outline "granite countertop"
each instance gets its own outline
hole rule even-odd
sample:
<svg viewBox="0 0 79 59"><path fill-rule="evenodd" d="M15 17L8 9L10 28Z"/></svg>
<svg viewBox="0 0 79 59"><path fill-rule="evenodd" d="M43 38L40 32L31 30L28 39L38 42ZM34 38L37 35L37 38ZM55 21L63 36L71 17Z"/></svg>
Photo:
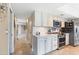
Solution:
<svg viewBox="0 0 79 59"><path fill-rule="evenodd" d="M59 34L59 32L48 32L48 34Z"/></svg>
<svg viewBox="0 0 79 59"><path fill-rule="evenodd" d="M36 37L48 37L56 35L59 35L57 34L46 34L44 35L33 35Z"/></svg>

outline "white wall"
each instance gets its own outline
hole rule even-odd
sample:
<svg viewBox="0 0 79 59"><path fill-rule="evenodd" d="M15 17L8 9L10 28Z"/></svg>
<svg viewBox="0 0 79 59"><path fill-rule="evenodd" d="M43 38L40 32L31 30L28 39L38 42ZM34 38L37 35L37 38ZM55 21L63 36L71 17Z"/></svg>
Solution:
<svg viewBox="0 0 79 59"><path fill-rule="evenodd" d="M49 28L41 27L33 27L33 35L36 35L36 32L40 32L40 35L45 35L47 33L47 29Z"/></svg>
<svg viewBox="0 0 79 59"><path fill-rule="evenodd" d="M18 18L16 19L16 23L18 26L18 31L17 35L18 33L18 38L20 38L24 36L26 35L24 34L26 34L23 26L27 25L26 24L26 20L22 18L23 19Z"/></svg>

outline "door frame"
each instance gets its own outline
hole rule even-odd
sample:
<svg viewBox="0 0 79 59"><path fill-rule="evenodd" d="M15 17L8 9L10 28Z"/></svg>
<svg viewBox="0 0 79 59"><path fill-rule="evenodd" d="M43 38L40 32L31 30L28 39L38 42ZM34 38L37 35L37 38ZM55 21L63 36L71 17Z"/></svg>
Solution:
<svg viewBox="0 0 79 59"><path fill-rule="evenodd" d="M12 9L10 4L8 5L8 55L11 55L14 52L14 13L13 13L13 9ZM10 18L10 16L13 16ZM11 41L13 41L11 42ZM12 18L12 19L11 19ZM11 44L12 43L12 44Z"/></svg>

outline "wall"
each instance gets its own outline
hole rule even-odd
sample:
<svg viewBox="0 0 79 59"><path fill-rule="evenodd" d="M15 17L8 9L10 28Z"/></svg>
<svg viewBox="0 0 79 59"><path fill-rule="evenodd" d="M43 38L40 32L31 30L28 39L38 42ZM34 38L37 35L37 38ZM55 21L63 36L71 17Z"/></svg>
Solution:
<svg viewBox="0 0 79 59"><path fill-rule="evenodd" d="M0 54L3 55L8 54L8 23L7 14L4 15L6 16L3 15L1 20L0 21ZM1 12L0 15L1 17Z"/></svg>
<svg viewBox="0 0 79 59"><path fill-rule="evenodd" d="M32 14L29 18L28 16L27 28L27 41L30 43L32 43L32 29L33 23L33 19Z"/></svg>
<svg viewBox="0 0 79 59"><path fill-rule="evenodd" d="M21 40L22 42L23 40L27 40L27 33L25 29L24 31L24 26L26 26L26 20L23 18L19 19L21 18L15 18L15 28L16 36L15 34L16 38L15 41L19 40L17 41Z"/></svg>
<svg viewBox="0 0 79 59"><path fill-rule="evenodd" d="M44 27L33 27L33 35L36 35L36 32L40 32L40 35L46 35L48 30L48 28Z"/></svg>

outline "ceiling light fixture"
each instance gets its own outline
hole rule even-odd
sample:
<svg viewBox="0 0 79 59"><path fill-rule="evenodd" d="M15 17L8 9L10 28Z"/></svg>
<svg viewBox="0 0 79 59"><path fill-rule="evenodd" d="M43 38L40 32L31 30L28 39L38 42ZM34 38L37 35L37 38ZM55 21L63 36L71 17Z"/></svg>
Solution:
<svg viewBox="0 0 79 59"><path fill-rule="evenodd" d="M0 3L0 13L4 13L3 14L7 12L7 4L5 3Z"/></svg>

